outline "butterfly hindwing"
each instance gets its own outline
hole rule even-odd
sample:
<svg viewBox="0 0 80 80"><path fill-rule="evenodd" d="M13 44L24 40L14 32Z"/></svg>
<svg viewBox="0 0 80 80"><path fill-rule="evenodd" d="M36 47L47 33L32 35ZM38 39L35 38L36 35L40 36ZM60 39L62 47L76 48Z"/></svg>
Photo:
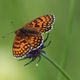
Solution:
<svg viewBox="0 0 80 80"><path fill-rule="evenodd" d="M31 37L29 39L29 43L30 43L33 50L37 49L38 48L42 45L43 41L42 35L38 33L36 34L28 37Z"/></svg>
<svg viewBox="0 0 80 80"><path fill-rule="evenodd" d="M16 33L16 35L13 45L13 55L16 57L21 57L27 54L32 50L34 50L41 46L42 42L43 42L42 35L40 33L33 31L27 30L23 28L19 29Z"/></svg>
<svg viewBox="0 0 80 80"><path fill-rule="evenodd" d="M16 57L21 57L30 52L31 48L31 46L28 42L28 37L22 38L21 38L17 36L16 35L13 45L13 55Z"/></svg>

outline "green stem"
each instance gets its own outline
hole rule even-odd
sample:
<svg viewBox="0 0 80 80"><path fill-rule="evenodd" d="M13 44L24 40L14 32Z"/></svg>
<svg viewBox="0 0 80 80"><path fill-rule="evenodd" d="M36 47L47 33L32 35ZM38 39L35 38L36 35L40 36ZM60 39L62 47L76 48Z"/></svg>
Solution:
<svg viewBox="0 0 80 80"><path fill-rule="evenodd" d="M59 66L56 62L51 60L46 54L42 53L40 54L45 58L54 66L65 76L67 80L72 80L68 74L60 67L62 66Z"/></svg>

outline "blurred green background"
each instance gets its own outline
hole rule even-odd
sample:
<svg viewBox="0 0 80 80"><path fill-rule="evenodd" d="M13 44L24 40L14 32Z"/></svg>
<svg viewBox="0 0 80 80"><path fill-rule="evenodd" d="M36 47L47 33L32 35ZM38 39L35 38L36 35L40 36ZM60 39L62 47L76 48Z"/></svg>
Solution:
<svg viewBox="0 0 80 80"><path fill-rule="evenodd" d="M39 16L41 16L47 14L55 14L56 18L56 21L54 25L54 29L51 31L49 39L52 41L51 45L45 49L45 50L47 54L51 59L56 61L59 65L63 67L67 73L71 76L72 80L80 80L80 8L79 10L80 4L80 0L0 0L0 36L2 36L9 32L14 31L20 28L21 27L26 23ZM64 76L54 67L46 60L43 57L37 68L36 66L36 61L25 67L23 65L29 60L21 61L20 62L12 56L12 48L14 37L15 36L14 33L9 35L5 37L7 38L0 38L0 80L66 80ZM13 21L14 22L14 26L9 22Z"/></svg>

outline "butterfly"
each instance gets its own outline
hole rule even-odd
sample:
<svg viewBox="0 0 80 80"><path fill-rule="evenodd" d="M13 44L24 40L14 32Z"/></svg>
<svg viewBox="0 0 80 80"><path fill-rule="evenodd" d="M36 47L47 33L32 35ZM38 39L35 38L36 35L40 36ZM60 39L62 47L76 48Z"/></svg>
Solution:
<svg viewBox="0 0 80 80"><path fill-rule="evenodd" d="M50 14L51 15L45 15L37 18L26 24L21 28L17 30L16 30L15 34L16 34L13 44L13 49L12 47L13 55L18 58L20 57L24 57L21 59L28 58L32 58L31 62L32 61L35 60L35 59L38 55L39 54L41 49L43 48L44 44L45 41L47 41L43 39L43 33L49 32L51 30L52 26L52 24L53 24L55 20L55 16Z"/></svg>

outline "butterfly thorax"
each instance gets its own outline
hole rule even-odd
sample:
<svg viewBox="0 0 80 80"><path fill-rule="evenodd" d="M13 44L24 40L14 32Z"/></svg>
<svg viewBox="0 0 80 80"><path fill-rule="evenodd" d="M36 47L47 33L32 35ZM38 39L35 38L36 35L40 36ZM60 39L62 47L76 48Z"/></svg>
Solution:
<svg viewBox="0 0 80 80"><path fill-rule="evenodd" d="M32 35L38 34L39 33L33 30L22 28L20 29L15 32L17 36L23 37L23 38L27 36Z"/></svg>

